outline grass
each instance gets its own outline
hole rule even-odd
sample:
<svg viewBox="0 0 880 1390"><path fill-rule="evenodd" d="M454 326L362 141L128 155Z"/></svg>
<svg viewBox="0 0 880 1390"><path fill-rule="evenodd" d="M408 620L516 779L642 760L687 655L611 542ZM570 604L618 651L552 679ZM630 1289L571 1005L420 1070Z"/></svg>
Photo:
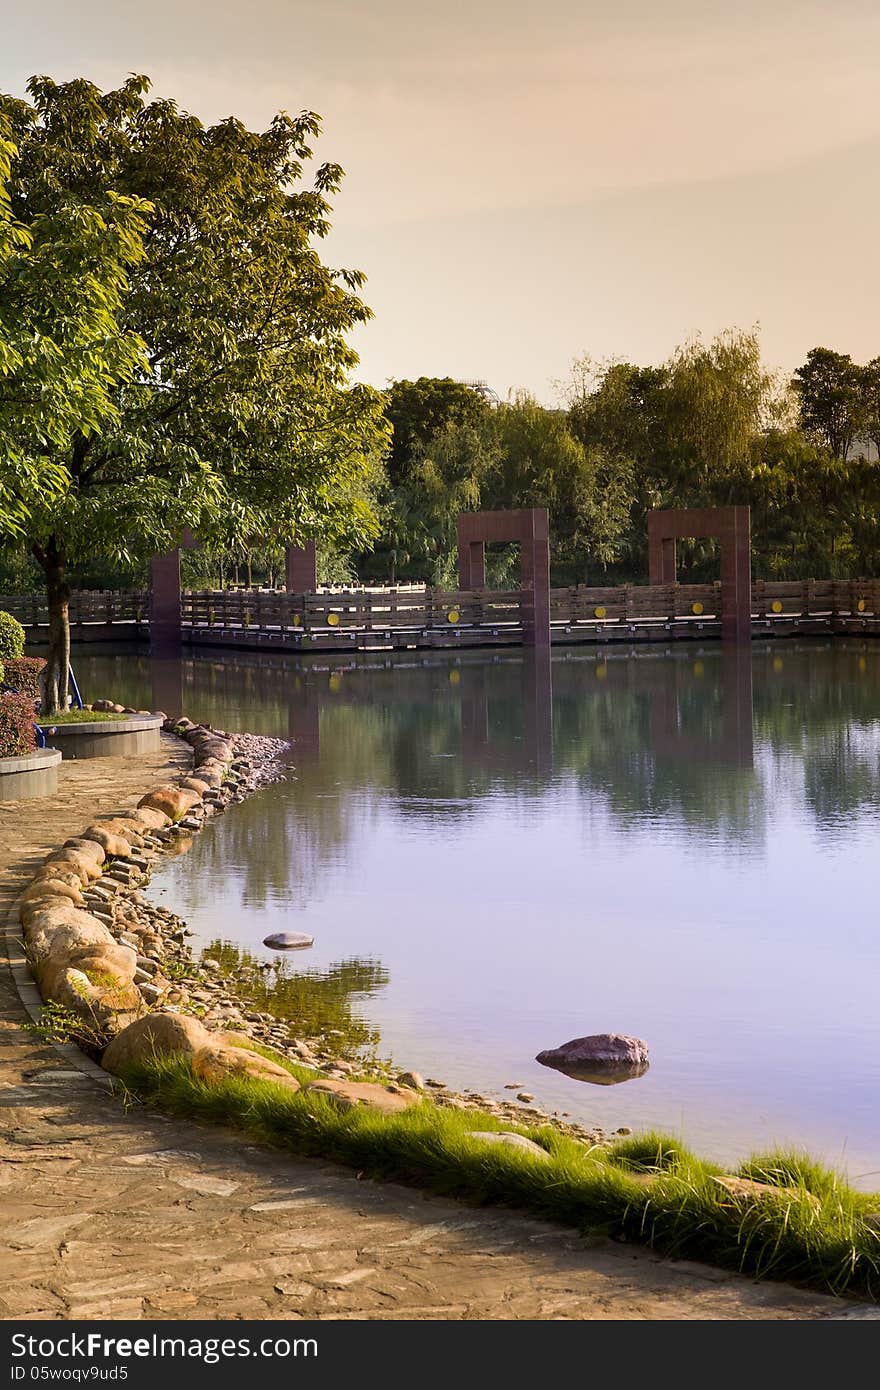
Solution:
<svg viewBox="0 0 880 1390"><path fill-rule="evenodd" d="M51 715L38 715L37 720L41 728L50 728L63 724L112 721L128 719L133 716L122 713L111 713L83 710L69 710L64 712Z"/></svg>
<svg viewBox="0 0 880 1390"><path fill-rule="evenodd" d="M552 1128L503 1125L492 1116L437 1106L428 1100L401 1113L386 1116L362 1107L343 1112L317 1093L291 1092L265 1081L232 1078L210 1086L194 1078L186 1058L156 1058L130 1069L123 1080L132 1096L186 1118L230 1124L252 1138L292 1153L343 1162L372 1177L422 1186L436 1193L477 1203L511 1206L583 1230L644 1244L673 1257L699 1259L757 1277L788 1279L829 1293L880 1294L880 1234L863 1218L880 1210L880 1197L856 1192L838 1175L802 1155L781 1152L762 1155L744 1163L738 1173L780 1190L751 1201L736 1197L716 1180L722 1170L695 1157L677 1139L657 1133L627 1138L610 1149L586 1148ZM473 1130L516 1130L548 1151L550 1160L470 1139ZM253 1049L281 1063L302 1082L315 1078L315 1073L259 1046Z"/></svg>

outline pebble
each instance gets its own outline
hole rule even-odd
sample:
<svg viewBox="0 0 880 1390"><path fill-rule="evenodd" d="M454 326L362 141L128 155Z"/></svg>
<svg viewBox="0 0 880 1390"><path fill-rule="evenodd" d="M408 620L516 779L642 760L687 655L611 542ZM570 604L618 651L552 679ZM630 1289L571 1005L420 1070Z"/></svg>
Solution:
<svg viewBox="0 0 880 1390"><path fill-rule="evenodd" d="M517 1100L526 1103L534 1101L534 1096L528 1092L522 1091L517 1094Z"/></svg>

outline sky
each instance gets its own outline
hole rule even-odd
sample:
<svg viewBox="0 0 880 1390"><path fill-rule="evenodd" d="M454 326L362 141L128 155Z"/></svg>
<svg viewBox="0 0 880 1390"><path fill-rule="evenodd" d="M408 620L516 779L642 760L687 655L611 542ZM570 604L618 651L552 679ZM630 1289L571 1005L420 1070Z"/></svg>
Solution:
<svg viewBox="0 0 880 1390"><path fill-rule="evenodd" d="M230 114L263 128L277 109L317 111L324 125L315 153L347 170L323 257L367 273L365 296L376 317L352 339L361 356L358 378L382 386L390 379L434 375L485 380L502 396L522 387L551 403L577 356L658 362L688 338L757 325L768 364L788 373L820 342L863 361L880 354L880 277L876 247L880 213L880 125L876 57L880 50L880 6L873 0L657 0L443 0L309 0L150 0L46 0L5 15L0 33L0 89L21 93L30 74L89 77L103 87L115 86L132 70L150 75L156 95L169 96L207 122Z"/></svg>

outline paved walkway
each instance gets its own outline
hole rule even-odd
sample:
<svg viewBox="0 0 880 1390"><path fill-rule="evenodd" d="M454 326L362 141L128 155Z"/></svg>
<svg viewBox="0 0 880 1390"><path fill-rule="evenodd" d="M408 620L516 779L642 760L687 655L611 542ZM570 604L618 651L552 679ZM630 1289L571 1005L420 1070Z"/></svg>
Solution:
<svg viewBox="0 0 880 1390"><path fill-rule="evenodd" d="M350 1170L261 1151L231 1133L124 1106L20 1027L27 1019L0 951L0 1316L6 1319L120 1318L715 1319L792 1319L838 1317L851 1306L783 1285L757 1284L701 1265L665 1261L637 1247L588 1238L511 1213L473 1209L393 1185L361 1181ZM0 912L19 890L29 865L101 812L131 803L177 755L175 741L164 740L162 753L137 759L104 759L63 765L56 799L0 806Z"/></svg>

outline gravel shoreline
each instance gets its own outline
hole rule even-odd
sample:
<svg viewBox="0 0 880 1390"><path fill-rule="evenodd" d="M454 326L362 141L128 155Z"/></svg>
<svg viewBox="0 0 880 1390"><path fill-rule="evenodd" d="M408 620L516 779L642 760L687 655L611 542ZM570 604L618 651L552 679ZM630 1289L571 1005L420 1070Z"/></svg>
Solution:
<svg viewBox="0 0 880 1390"><path fill-rule="evenodd" d="M267 786L286 779L288 766L282 761L293 746L285 740L247 733L235 734L202 726L231 741L236 754L226 781L172 827L153 833L153 840L136 863L117 862L112 871L115 892L108 883L85 892L89 910L100 918L119 942L136 948L138 956L137 984L150 1007L195 1016L206 1028L238 1032L329 1078L396 1082L428 1093L437 1104L489 1114L505 1122L526 1125L546 1124L589 1146L610 1146L615 1136L598 1127L585 1126L541 1107L528 1092L520 1091L516 1100L494 1097L476 1089L454 1090L436 1078L423 1079L416 1071L340 1056L331 1032L313 1037L299 1035L289 1023L255 1007L246 997L246 985L274 967L267 961L226 974L223 964L209 955L197 958L187 941L193 934L181 917L151 901L144 891L165 854L183 852L183 840L198 833L211 818ZM176 733L177 721L167 720L166 731ZM616 1135L632 1132L623 1126Z"/></svg>

